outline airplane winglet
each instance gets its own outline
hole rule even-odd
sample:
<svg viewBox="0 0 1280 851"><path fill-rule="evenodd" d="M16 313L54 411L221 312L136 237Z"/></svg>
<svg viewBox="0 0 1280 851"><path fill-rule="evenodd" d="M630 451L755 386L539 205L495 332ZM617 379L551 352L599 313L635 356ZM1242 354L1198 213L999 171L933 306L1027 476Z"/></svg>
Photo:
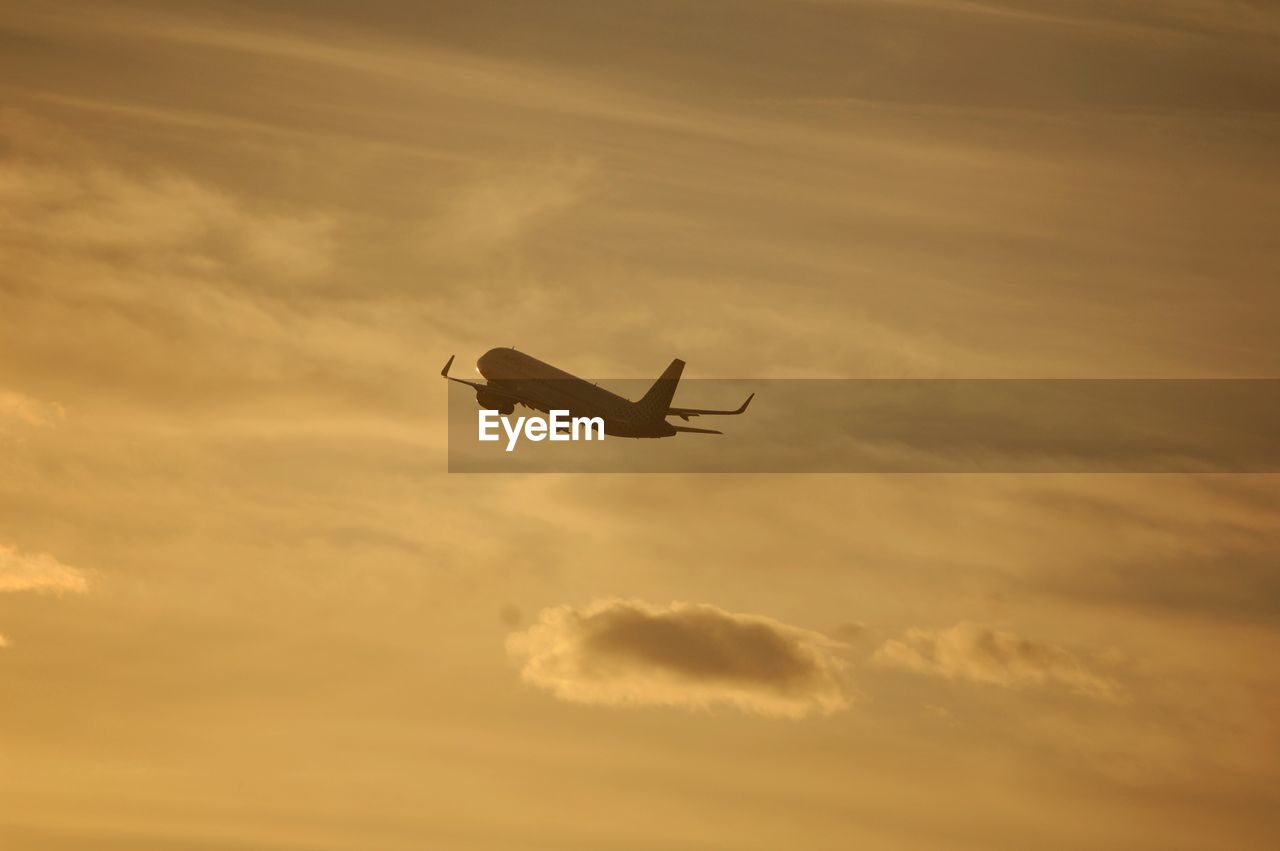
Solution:
<svg viewBox="0 0 1280 851"><path fill-rule="evenodd" d="M454 360L455 356L451 355L441 372L442 377L449 378L449 370Z"/></svg>
<svg viewBox="0 0 1280 851"><path fill-rule="evenodd" d="M730 410L686 408L672 407L667 409L667 416L677 416L686 421L692 416L713 415L738 415L744 413L750 403L753 399L755 394L751 393L738 409Z"/></svg>

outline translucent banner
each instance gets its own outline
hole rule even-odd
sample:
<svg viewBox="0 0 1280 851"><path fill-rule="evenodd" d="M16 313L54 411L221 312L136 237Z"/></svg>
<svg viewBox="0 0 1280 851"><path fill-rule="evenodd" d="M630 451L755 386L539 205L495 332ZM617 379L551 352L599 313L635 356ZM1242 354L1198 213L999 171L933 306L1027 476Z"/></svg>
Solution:
<svg viewBox="0 0 1280 851"><path fill-rule="evenodd" d="M748 473L1091 473L1280 472L1280 379L1040 380L1006 379L688 379L681 381L671 402L660 411L627 401L643 399L653 381L543 382L525 387L496 385L482 397L496 412L483 414L472 387L449 384L449 471L461 473L523 472ZM519 403L530 397L566 413L553 425L548 414ZM680 430L663 437L627 437L623 433L666 432L667 428L714 429L722 434ZM604 437L583 421L574 436L572 417L603 419ZM755 396L742 414L733 413L749 394ZM716 409L724 414L691 414L687 410Z"/></svg>

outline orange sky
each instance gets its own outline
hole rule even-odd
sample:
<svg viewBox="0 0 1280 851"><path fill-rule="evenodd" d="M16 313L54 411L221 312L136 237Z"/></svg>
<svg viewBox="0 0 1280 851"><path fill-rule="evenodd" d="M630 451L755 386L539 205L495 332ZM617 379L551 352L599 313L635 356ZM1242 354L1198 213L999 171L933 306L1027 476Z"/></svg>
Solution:
<svg viewBox="0 0 1280 851"><path fill-rule="evenodd" d="M460 372L492 345L513 345L579 374L650 378L677 355L697 377L1277 377L1280 17L1264 3L887 0L674 3L114 2L19 4L0 13L0 816L3 849L781 849L1270 849L1279 830L1280 495L1271 476L474 476L446 474L444 359L456 352Z"/></svg>

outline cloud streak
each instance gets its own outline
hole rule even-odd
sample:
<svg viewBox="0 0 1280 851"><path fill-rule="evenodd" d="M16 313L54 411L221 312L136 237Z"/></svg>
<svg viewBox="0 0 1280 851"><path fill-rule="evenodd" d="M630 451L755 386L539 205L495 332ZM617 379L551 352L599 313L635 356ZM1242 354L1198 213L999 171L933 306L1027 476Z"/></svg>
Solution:
<svg viewBox="0 0 1280 851"><path fill-rule="evenodd" d="M313 211L298 215L270 215L251 212L234 197L181 175L163 173L137 177L112 168L84 164L68 168L45 167L17 161L0 164L0 200L6 205L0 219L5 229L5 247L12 249L72 251L114 262L143 254L149 267L166 267L188 273L206 273L223 265L257 280L267 277L313 278L330 270L334 223L329 215ZM0 139L13 138L5 119L0 121Z"/></svg>
<svg viewBox="0 0 1280 851"><path fill-rule="evenodd" d="M84 572L77 568L64 564L49 554L41 553L24 553L12 546L0 545L0 592L12 592L31 591L60 593L84 593L88 591L88 581Z"/></svg>
<svg viewBox="0 0 1280 851"><path fill-rule="evenodd" d="M888 640L871 656L874 664L950 680L960 680L1015 689L1031 686L1058 685L1078 694L1105 701L1118 702L1124 700L1124 692L1118 684L1091 671L1078 657L1061 647L1028 639L1011 632L972 622L964 621L948 629L940 630L909 629L901 639Z"/></svg>
<svg viewBox="0 0 1280 851"><path fill-rule="evenodd" d="M17 392L0 389L0 433L2 433L6 421L23 425L40 427L49 426L64 418L65 412L60 405L39 400Z"/></svg>
<svg viewBox="0 0 1280 851"><path fill-rule="evenodd" d="M848 706L842 681L843 662L836 653L842 645L824 636L761 616L729 612L710 605L679 602L659 606L636 600L600 599L580 609L566 605L544 609L531 629L510 635L507 650L522 663L521 678L565 701L602 705L654 705L698 709L726 706L765 716L794 718L836 712Z"/></svg>

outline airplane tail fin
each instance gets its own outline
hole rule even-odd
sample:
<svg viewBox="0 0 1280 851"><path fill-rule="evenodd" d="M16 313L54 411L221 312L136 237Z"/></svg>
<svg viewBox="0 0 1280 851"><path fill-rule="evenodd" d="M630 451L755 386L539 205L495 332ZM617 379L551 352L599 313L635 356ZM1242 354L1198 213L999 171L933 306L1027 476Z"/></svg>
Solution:
<svg viewBox="0 0 1280 851"><path fill-rule="evenodd" d="M654 418L665 418L673 398L684 367L686 362L675 358L671 363L637 404L646 416Z"/></svg>

